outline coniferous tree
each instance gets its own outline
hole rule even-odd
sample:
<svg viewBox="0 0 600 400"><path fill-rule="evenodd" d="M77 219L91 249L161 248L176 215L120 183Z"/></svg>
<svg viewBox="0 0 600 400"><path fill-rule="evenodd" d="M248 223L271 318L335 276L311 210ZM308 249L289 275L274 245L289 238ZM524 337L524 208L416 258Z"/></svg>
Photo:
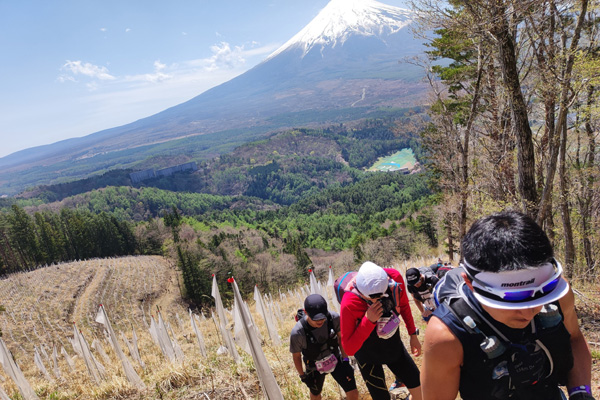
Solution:
<svg viewBox="0 0 600 400"><path fill-rule="evenodd" d="M41 262L42 257L40 251L37 236L36 238L35 226L31 217L21 208L16 205L12 205L11 212L8 216L8 220L10 225L9 230L13 245L17 250L22 262L22 268L33 266Z"/></svg>
<svg viewBox="0 0 600 400"><path fill-rule="evenodd" d="M56 231L54 226L49 222L49 217L38 212L34 214L35 224L39 235L41 252L44 263L49 264L60 260L62 253L62 244L60 241L60 234Z"/></svg>

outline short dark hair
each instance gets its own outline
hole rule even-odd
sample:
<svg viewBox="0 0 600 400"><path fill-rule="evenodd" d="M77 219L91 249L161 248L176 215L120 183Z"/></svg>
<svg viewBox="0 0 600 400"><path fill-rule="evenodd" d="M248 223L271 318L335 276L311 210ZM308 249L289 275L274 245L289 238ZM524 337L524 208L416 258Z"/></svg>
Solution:
<svg viewBox="0 0 600 400"><path fill-rule="evenodd" d="M502 211L477 220L471 227L461 242L461 250L462 258L468 262L474 268L482 271L497 272L523 269L529 267L536 267L542 264L549 262L553 259L553 251L551 243L543 230L532 218L519 212L513 211Z"/></svg>

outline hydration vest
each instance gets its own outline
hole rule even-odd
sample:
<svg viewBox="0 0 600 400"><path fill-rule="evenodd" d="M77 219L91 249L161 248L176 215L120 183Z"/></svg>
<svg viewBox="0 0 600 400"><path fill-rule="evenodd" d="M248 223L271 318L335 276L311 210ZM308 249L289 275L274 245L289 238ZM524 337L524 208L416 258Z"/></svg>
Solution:
<svg viewBox="0 0 600 400"><path fill-rule="evenodd" d="M337 356L339 355L339 346L337 334L334 329L332 315L328 312L327 315L327 338L319 342L312 333L316 328L312 327L305 318L300 319L306 338L306 348L301 350L305 363L311 367L315 367L315 362L328 350Z"/></svg>
<svg viewBox="0 0 600 400"><path fill-rule="evenodd" d="M536 316L526 329L512 329L492 319L478 304L468 289L460 284L457 289L460 295L447 299L433 314L441 319L461 342L463 349L463 364L461 368L459 388L462 400L499 400L504 399L527 400L561 400L559 385L567 384L567 376L573 365L573 358L569 333L563 323L560 307L557 302Z"/></svg>

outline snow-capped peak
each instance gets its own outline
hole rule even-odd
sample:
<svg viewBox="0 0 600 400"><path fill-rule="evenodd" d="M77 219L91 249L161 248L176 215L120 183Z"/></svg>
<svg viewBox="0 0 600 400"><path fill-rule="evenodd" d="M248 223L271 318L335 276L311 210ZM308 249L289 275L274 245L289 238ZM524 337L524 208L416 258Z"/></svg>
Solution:
<svg viewBox="0 0 600 400"><path fill-rule="evenodd" d="M377 36L394 33L412 23L413 13L408 10L387 5L374 0L331 0L312 21L286 43L270 55L267 59L272 58L291 47L300 47L303 51L303 56L316 46L320 45L321 49L326 46L334 47L338 44L343 44L350 35L355 34L366 36Z"/></svg>

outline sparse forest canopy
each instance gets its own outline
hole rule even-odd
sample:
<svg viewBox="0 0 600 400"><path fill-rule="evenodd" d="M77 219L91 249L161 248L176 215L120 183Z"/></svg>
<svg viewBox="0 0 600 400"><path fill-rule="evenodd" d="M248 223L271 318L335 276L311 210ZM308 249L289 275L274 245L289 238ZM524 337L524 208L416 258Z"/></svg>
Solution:
<svg viewBox="0 0 600 400"><path fill-rule="evenodd" d="M429 167L444 195L438 218L447 227L447 243L458 243L472 220L496 210L513 207L533 216L555 242L555 249L567 267L567 275L584 278L597 275L600 238L594 234L600 226L599 170L596 163L598 126L598 90L600 66L598 59L598 2L584 0L569 1L539 0L514 1L454 0L447 2L415 0L412 6L419 11L421 33L435 32L429 40L428 60L424 60L435 99L430 110L431 124L422 134Z"/></svg>

